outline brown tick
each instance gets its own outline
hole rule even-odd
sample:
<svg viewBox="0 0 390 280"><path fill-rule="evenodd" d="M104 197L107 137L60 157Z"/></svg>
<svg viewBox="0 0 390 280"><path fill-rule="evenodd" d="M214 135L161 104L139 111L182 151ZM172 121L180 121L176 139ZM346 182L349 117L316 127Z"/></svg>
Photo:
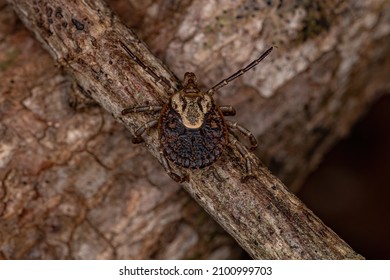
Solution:
<svg viewBox="0 0 390 280"><path fill-rule="evenodd" d="M252 149L257 147L257 140L250 131L237 123L225 119L224 116L235 116L235 109L231 106L217 106L212 97L216 91L254 67L272 52L273 46L265 51L261 56L245 67L217 84L207 91L203 91L198 88L197 81L195 74L189 72L185 73L182 89L175 92L169 83L163 78L159 76L149 67L144 64L124 43L120 42L122 47L130 57L170 93L170 97L167 103L163 105L148 105L131 107L123 110L122 114L145 112L159 112L159 116L139 127L135 132L134 143L139 143L143 141L142 136L146 130L158 126L161 161L166 172L177 182L185 181L188 176L175 173L171 168L168 161L184 168L201 169L214 163L225 150L227 145L235 146L246 162L246 176L252 176L252 165L248 149L232 134L232 130L236 130L249 139Z"/></svg>

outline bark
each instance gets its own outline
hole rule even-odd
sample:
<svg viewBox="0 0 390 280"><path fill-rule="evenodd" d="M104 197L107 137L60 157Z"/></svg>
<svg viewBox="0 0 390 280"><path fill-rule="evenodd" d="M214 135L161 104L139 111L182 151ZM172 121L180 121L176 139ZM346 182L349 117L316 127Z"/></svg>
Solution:
<svg viewBox="0 0 390 280"><path fill-rule="evenodd" d="M249 181L245 184L240 182L242 170L240 163L243 159L233 150L232 155L228 155L219 163L215 165L216 170L226 181L221 185L208 170L191 175L191 182L184 186L193 196L211 215L225 227L253 257L262 258L350 258L359 257L331 231L327 228L291 194L287 192L280 182L270 175L264 167L259 168L256 180ZM98 8L85 5L71 6L74 4L59 5L60 1L50 2L50 6L41 3L36 6L19 1L15 1L17 10L26 23L44 43L60 64L70 71L86 93L91 95L104 107L116 116L121 109L136 102L140 105L146 101L163 103L167 96L158 85L155 85L145 73L125 57L116 41L120 38L127 38L126 42L142 59L173 82L176 81L150 54L137 40L132 41L133 34L129 33L103 5ZM116 252L120 243L122 250L135 250L134 243L125 249L125 242L114 235L121 229L118 222L115 232L104 232L106 226L98 225L90 222L85 224L85 220L96 222L96 218L104 210L90 211L95 205L86 203L84 211L69 211L79 219L80 226L73 224L73 230L68 228L70 237L78 236L79 231L99 233L99 237L111 246L112 251L106 249L105 254L95 254L102 257L112 257L111 252ZM108 152L100 154L93 150L93 144L89 146L87 157L91 156L91 161L113 168L117 165L108 158L104 158ZM23 169L7 169L6 180L2 180L2 186L8 190L15 186L21 185L17 172ZM321 51L308 60L306 67L310 64L311 70L316 69L316 59L320 60L317 67L323 66L328 60L332 61L332 55L326 54L324 60ZM90 197L100 197L111 188L107 185L99 186L95 189L88 180L78 182L77 186L101 191L100 195L92 193ZM148 116L130 116L124 120L132 130L140 124L148 119ZM185 43L179 44L177 40L170 44L171 48L167 50L167 61L172 60L172 52L179 47L185 49ZM144 211L128 211L134 215L147 213L150 218L154 212L148 210L153 209L161 217L161 209L154 209L155 205L151 205ZM158 146L155 134L151 134L151 138L147 147L155 156ZM320 116L328 116L326 107L319 115L313 114L305 117L315 118L313 122L326 123ZM85 198L85 194L80 189L80 193L69 193L69 200L76 200L73 205L80 206L76 198ZM78 148L75 143L71 154L67 157L78 161L80 156ZM50 160L42 161L41 165L34 166L39 171L44 164L50 168L53 163L61 159L53 160L54 156ZM119 193L125 192L126 181L123 176L114 183L122 185ZM281 128L277 128L275 134L280 133L282 147L287 141ZM264 88L271 88L268 93L276 91L275 89L287 81L279 77L279 84L273 88L269 85ZM339 95L334 97L337 102L348 96L344 90L340 90ZM199 53L199 57L207 61L211 58L206 56L195 46L193 52ZM255 108L259 110L260 115L270 111L264 106L265 100L260 106ZM51 202L51 207L57 207L61 204L57 195ZM282 113L293 109L291 105L287 104L285 109L280 109L278 116L285 116ZM129 227L133 233L145 227L133 223L133 227ZM281 93L284 99L272 100L273 109L287 97ZM336 117L331 117L328 124L330 130L339 115L335 113ZM100 127L96 123L96 118L92 118L90 123L84 124L90 127ZM365 103L375 90L370 89L369 93L364 93ZM128 197L136 201L139 191L131 193ZM193 23L183 20L183 31ZM181 57L176 57L179 67L185 66ZM299 72L293 72L287 78L296 77L301 78ZM196 62L193 57L191 62L201 68L203 63ZM232 43L235 36L221 39ZM65 143L74 139L75 135L66 135L71 139L65 139ZM335 74L327 79L336 80L340 77ZM333 138L340 135L340 132L331 132ZM375 55L381 56L383 50L379 49ZM180 68L174 66L175 73L180 73ZM220 44L215 47L217 51L225 45ZM77 132L82 135L84 128L80 127ZM376 22L378 26L383 18L378 17ZM302 119L293 120L294 124L299 124ZM378 40L383 39L380 35L372 36ZM337 72L338 62L331 72ZM156 185L162 185L157 175ZM6 200L11 198L12 194L8 191ZM314 153L321 156L321 148ZM133 174L137 174L137 166L134 166ZM309 144L313 141L313 137L308 136ZM112 150L112 145L107 145L106 150ZM291 125L291 123L282 123L283 127ZM100 246L92 246L92 249L98 250ZM58 15L57 7L63 7ZM99 130L93 134L98 135L103 131ZM94 139L90 134L83 137ZM30 9L28 13L20 12L26 9ZM329 48L323 48L322 51L329 52ZM189 34L196 37L196 31ZM27 103L27 107L31 109L31 103ZM143 223L150 221L144 217ZM301 73L305 72L307 68L302 68ZM182 42L187 38L179 37ZM32 190L26 187L26 193ZM50 7L52 15L50 24ZM211 64L210 68L219 66ZM315 107L307 105L310 110ZM326 84L329 81L318 81ZM362 106L363 102L359 102L358 106ZM181 232L189 232L184 228ZM150 249L143 244L145 250ZM320 143L311 147L321 146ZM187 17L191 19L190 11ZM228 74L230 69L224 69ZM245 20L251 21L250 16ZM153 171L150 176L155 176ZM23 209L19 204L18 209ZM329 94L329 88L325 93ZM145 92L145 96L139 95ZM271 71L268 64L267 69ZM258 130L256 134L261 135ZM130 150L136 149L132 146Z"/></svg>

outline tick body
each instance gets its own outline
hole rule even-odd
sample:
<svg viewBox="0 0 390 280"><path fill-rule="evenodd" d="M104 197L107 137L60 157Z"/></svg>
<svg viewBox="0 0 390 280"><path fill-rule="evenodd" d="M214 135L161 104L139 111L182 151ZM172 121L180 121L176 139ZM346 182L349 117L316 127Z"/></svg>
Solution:
<svg viewBox="0 0 390 280"><path fill-rule="evenodd" d="M181 167L188 168L203 168L212 164L218 159L224 150L228 142L228 134L226 125L222 113L214 103L210 95L199 90L196 84L196 79L194 73L186 73L184 85L183 89L173 95L161 111L159 122L159 137L162 151L164 156L170 161Z"/></svg>
<svg viewBox="0 0 390 280"><path fill-rule="evenodd" d="M246 67L236 72L228 78L223 80L207 91L201 91L198 87L195 74L188 72L184 75L183 88L176 92L165 79L156 74L128 49L126 45L120 42L121 45L133 60L137 63L150 75L167 89L170 94L169 100L164 105L144 106L131 107L123 110L122 114L149 112L159 113L158 117L151 120L140 127L135 132L134 143L139 143L143 141L142 136L146 130L157 127L159 133L160 151L161 161L168 174L176 181L181 182L187 179L186 173L178 174L173 171L170 165L172 163L182 168L201 169L209 166L219 159L229 145L236 147L245 160L246 176L252 176L252 163L248 149L233 136L232 131L236 130L249 139L252 149L257 146L257 141L250 131L234 122L225 120L224 116L235 116L235 109L230 106L216 106L212 96L217 90L255 66L272 51L272 47Z"/></svg>

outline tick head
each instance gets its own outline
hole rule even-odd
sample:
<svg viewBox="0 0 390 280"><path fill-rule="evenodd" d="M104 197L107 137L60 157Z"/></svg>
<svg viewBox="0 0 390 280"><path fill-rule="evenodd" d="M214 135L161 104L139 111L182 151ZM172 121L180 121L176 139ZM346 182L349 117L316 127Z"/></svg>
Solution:
<svg viewBox="0 0 390 280"><path fill-rule="evenodd" d="M184 76L183 89L186 93L195 93L199 92L199 91L197 83L197 78L195 74L191 72L186 72Z"/></svg>
<svg viewBox="0 0 390 280"><path fill-rule="evenodd" d="M182 90L174 94L171 98L171 106L181 117L183 124L188 128L192 129L196 129L200 127L203 123L205 114L210 111L213 103L211 96L206 93L200 91L197 86L197 81L196 77L194 73L186 72L184 78L184 84Z"/></svg>

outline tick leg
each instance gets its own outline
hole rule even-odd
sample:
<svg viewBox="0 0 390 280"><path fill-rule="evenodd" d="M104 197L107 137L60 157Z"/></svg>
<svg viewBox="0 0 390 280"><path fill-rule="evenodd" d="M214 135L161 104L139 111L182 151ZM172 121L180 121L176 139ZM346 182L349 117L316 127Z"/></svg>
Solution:
<svg viewBox="0 0 390 280"><path fill-rule="evenodd" d="M160 151L160 158L163 166L168 175L175 181L181 183L185 181L188 181L188 177L185 173L185 175L179 175L174 172L169 165L169 164L162 151Z"/></svg>
<svg viewBox="0 0 390 280"><path fill-rule="evenodd" d="M270 54L273 49L273 47L270 47L269 49L264 52L261 56L252 62L244 68L239 70L235 73L233 74L229 77L223 80L214 86L209 90L208 91L209 94L212 95L219 89L226 85L230 82L239 77L254 67L259 63L267 56Z"/></svg>
<svg viewBox="0 0 390 280"><path fill-rule="evenodd" d="M226 120L225 122L229 129L236 129L241 133L247 138L249 139L251 145L250 149L253 150L257 147L257 141L253 134L247 129L244 127L240 125L235 122L230 121Z"/></svg>
<svg viewBox="0 0 390 280"><path fill-rule="evenodd" d="M173 88L170 84L167 79L163 77L156 74L151 68L147 66L130 50L122 41L119 42L121 46L134 61L140 66L144 69L144 71L148 73L154 79L156 83L159 83L171 94L175 93Z"/></svg>
<svg viewBox="0 0 390 280"><path fill-rule="evenodd" d="M163 106L153 105L145 105L141 106L138 106L127 108L123 110L122 110L121 114L124 115L131 113L146 112L156 112L161 111L162 107Z"/></svg>
<svg viewBox="0 0 390 280"><path fill-rule="evenodd" d="M219 106L219 108L225 117L226 116L234 116L236 115L236 111L235 110L232 106L226 105L224 106Z"/></svg>
<svg viewBox="0 0 390 280"><path fill-rule="evenodd" d="M226 181L225 179L221 177L221 176L217 171L214 166L213 168L212 166L212 170L211 168L214 178L221 183Z"/></svg>
<svg viewBox="0 0 390 280"><path fill-rule="evenodd" d="M232 145L236 147L239 152L244 158L246 163L245 167L246 173L245 178L247 178L253 176L252 164L249 151L248 151L246 147L237 140L233 135L229 135L229 140Z"/></svg>
<svg viewBox="0 0 390 280"><path fill-rule="evenodd" d="M142 135L146 130L151 128L157 125L158 123L158 119L154 119L150 121L149 121L141 126L135 131L135 135L132 141L132 142L136 144L139 143L143 142Z"/></svg>

